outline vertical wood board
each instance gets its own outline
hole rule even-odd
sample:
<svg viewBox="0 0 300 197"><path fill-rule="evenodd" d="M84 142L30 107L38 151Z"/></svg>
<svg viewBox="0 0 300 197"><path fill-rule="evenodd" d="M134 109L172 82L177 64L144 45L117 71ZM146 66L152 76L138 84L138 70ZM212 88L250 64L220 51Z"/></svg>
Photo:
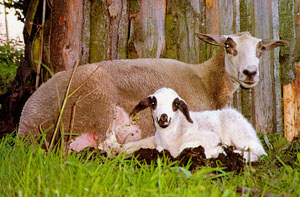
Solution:
<svg viewBox="0 0 300 197"><path fill-rule="evenodd" d="M101 0L102 1L96 0L91 0L90 24L90 40L89 61L90 63L97 62L104 60L108 60L111 59L110 52L111 44L110 28L109 30L110 24L110 19L106 2Z"/></svg>
<svg viewBox="0 0 300 197"><path fill-rule="evenodd" d="M274 105L275 107L274 98L274 77L273 73L274 59L271 51L265 51L261 58L261 62L259 70L260 76L260 81L253 91L254 112L255 116L254 122L257 132L266 133L273 133L275 129L274 126ZM269 1L265 1L255 0L253 5L254 7L254 36L264 39L273 38L272 25L272 8Z"/></svg>

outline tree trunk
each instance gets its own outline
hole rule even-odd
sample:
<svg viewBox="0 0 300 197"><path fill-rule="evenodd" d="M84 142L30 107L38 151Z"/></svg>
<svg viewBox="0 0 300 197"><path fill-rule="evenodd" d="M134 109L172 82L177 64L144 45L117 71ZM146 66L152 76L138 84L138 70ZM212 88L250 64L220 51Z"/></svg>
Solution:
<svg viewBox="0 0 300 197"><path fill-rule="evenodd" d="M69 69L73 67L75 63L80 61L81 55L81 40L83 17L83 0L67 0L63 1L59 0L54 0L52 9L51 32L50 55L51 63L53 67L55 72Z"/></svg>

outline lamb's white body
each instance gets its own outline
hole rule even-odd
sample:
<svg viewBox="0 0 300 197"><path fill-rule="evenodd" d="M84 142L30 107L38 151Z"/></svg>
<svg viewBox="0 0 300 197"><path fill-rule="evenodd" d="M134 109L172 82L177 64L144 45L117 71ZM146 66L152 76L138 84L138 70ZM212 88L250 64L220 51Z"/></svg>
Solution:
<svg viewBox="0 0 300 197"><path fill-rule="evenodd" d="M252 162L257 160L259 156L263 155L267 155L253 127L243 116L243 115L234 109L230 108L226 109L218 110L211 111L197 112L191 112L191 115L199 130L208 130L214 132L218 137L221 141L223 145L232 145L236 147L238 152L243 152L244 158L248 161ZM250 155L247 154L250 153Z"/></svg>
<svg viewBox="0 0 300 197"><path fill-rule="evenodd" d="M189 123L182 114L180 115L178 121L176 120L174 127L162 129L161 127L156 128L155 133L154 140L157 151L168 150L174 158L178 156L185 148L192 148L199 147L200 145L204 148L205 152L206 158L214 158L224 151L221 146L221 141L217 135L211 130L207 130L200 127L198 123L194 122L195 123ZM191 119L195 120L193 113L191 113Z"/></svg>
<svg viewBox="0 0 300 197"><path fill-rule="evenodd" d="M175 91L169 88L161 88L147 98L140 102L132 112L136 113L152 105L152 114L155 126L155 132L154 141L156 149L160 151L165 149L169 151L173 157L178 156L185 148L202 146L205 150L206 157L209 158L218 156L223 150L220 145L221 142L224 145L231 145L235 146L238 152L243 153L245 160L252 162L257 160L260 155L267 155L252 125L245 119L241 113L233 109L226 109L210 111L196 112L189 112L185 103L178 95ZM133 151L133 147L137 148L133 141L133 144L128 144L123 148ZM153 141L150 137L148 141Z"/></svg>

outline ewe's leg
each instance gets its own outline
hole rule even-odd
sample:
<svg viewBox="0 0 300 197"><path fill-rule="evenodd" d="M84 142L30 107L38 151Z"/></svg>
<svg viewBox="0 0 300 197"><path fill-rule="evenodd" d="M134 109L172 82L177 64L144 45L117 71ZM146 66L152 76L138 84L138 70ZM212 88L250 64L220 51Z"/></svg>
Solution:
<svg viewBox="0 0 300 197"><path fill-rule="evenodd" d="M69 148L68 152L70 152L74 151L79 152L85 148L90 147L98 148L97 147L99 137L96 134L89 132L81 135L72 140L69 146Z"/></svg>

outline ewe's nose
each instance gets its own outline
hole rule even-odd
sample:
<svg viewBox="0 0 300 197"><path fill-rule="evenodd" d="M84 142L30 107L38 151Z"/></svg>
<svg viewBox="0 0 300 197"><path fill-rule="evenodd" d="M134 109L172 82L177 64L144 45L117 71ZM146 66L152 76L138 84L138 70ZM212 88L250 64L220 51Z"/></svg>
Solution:
<svg viewBox="0 0 300 197"><path fill-rule="evenodd" d="M250 79L253 75L254 77L257 73L257 67L253 65L249 66L247 66L246 69L243 70L243 74L249 77Z"/></svg>

